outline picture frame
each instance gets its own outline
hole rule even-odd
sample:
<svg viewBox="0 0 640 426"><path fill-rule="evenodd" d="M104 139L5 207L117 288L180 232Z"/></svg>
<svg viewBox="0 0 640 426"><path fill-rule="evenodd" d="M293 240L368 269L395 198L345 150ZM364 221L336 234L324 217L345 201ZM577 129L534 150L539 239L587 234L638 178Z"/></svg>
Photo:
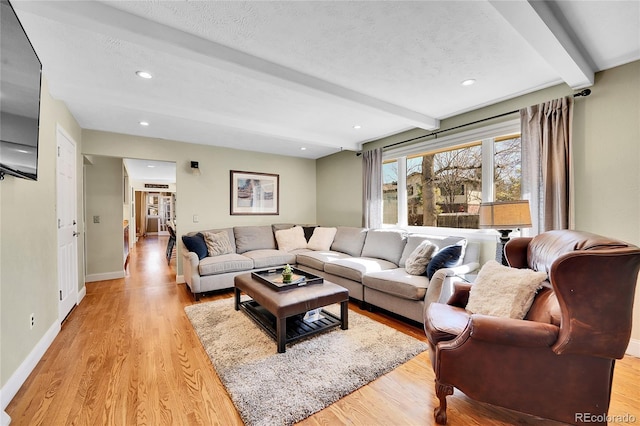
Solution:
<svg viewBox="0 0 640 426"><path fill-rule="evenodd" d="M230 215L279 215L279 175L276 174L230 170Z"/></svg>

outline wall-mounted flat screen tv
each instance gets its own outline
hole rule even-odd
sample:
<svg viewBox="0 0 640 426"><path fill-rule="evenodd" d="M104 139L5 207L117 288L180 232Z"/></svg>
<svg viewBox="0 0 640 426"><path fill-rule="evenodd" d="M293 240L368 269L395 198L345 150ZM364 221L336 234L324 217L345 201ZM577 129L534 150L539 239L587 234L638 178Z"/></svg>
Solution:
<svg viewBox="0 0 640 426"><path fill-rule="evenodd" d="M4 174L37 181L38 157L38 144L41 78L41 63L9 0L0 0L0 166L0 178L4 178Z"/></svg>

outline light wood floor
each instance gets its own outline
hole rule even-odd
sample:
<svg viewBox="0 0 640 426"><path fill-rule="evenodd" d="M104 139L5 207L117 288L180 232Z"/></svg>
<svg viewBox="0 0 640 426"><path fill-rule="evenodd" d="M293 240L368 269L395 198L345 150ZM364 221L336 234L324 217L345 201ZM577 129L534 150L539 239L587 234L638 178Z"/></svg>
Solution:
<svg viewBox="0 0 640 426"><path fill-rule="evenodd" d="M165 256L166 238L145 238L133 249L127 278L87 284L87 295L63 324L61 332L6 410L16 425L241 425L242 421L211 365L183 310L185 306L233 296L231 292L208 296L195 303L185 285L175 283L175 257L168 267ZM426 352L392 372L367 385L320 412L303 421L302 425L432 425L436 400L433 389L434 376ZM554 423L474 401L457 392L448 398L449 425L549 425ZM610 415L631 415L640 425L640 358L626 357L616 365ZM350 308L385 323L419 339L425 339L421 328L378 313L363 312L354 303Z"/></svg>

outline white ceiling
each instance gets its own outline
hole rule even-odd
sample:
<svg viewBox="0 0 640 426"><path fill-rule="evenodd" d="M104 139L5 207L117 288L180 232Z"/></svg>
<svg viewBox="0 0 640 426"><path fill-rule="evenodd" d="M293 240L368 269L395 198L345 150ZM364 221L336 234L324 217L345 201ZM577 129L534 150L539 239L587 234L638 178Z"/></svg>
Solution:
<svg viewBox="0 0 640 426"><path fill-rule="evenodd" d="M343 149L360 151L362 143L412 128L436 129L443 118L563 82L575 89L592 86L595 72L640 59L640 1L562 1L558 2L496 1L134 1L31 1L11 0L39 56L53 96L64 101L83 128L316 159ZM149 71L154 77L145 81L134 74L139 70ZM472 77L477 82L466 88L459 83ZM149 121L149 127L139 126L139 121Z"/></svg>
<svg viewBox="0 0 640 426"><path fill-rule="evenodd" d="M130 180L147 183L165 184L176 183L176 162L171 162L140 159L135 159L125 158L123 161Z"/></svg>

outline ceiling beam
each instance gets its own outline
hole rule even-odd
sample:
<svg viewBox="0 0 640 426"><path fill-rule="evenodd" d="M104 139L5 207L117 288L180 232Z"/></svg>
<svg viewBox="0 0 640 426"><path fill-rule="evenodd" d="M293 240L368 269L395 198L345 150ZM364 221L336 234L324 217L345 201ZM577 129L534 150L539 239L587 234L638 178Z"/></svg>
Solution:
<svg viewBox="0 0 640 426"><path fill-rule="evenodd" d="M416 111L408 109L278 64L231 48L207 39L120 10L99 2L75 1L73 2L18 2L17 9L43 17L55 19L66 24L92 31L97 31L109 36L194 61L213 67L230 71L244 76L317 96L324 96L334 100L338 98L356 104L360 107L388 114L403 119L408 125L429 130L439 129L439 120Z"/></svg>
<svg viewBox="0 0 640 426"><path fill-rule="evenodd" d="M559 10L554 12L547 1L523 0L490 0L489 2L562 78L565 83L575 90L593 85L595 72L590 59L581 50L573 39L568 29L563 26L558 16Z"/></svg>

